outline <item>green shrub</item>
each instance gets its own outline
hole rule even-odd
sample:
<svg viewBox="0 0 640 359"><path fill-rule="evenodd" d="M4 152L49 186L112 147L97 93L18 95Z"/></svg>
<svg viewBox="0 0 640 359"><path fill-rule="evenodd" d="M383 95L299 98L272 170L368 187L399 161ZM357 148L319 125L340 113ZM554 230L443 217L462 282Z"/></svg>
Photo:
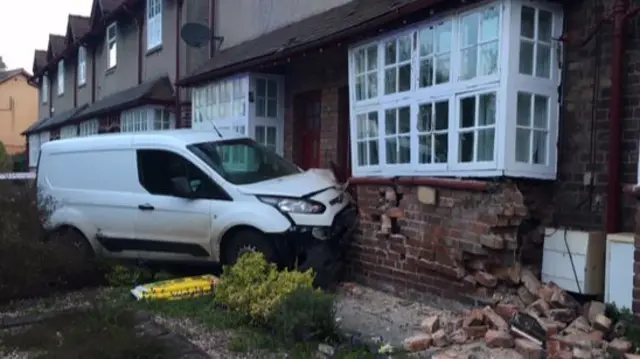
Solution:
<svg viewBox="0 0 640 359"><path fill-rule="evenodd" d="M253 322L265 323L271 314L284 298L299 289L312 289L314 275L311 269L305 272L291 271L278 271L277 266L268 262L261 253L254 252L243 255L234 266L225 266L220 283L215 290L216 301L220 304L227 306L230 310L237 311L249 316Z"/></svg>

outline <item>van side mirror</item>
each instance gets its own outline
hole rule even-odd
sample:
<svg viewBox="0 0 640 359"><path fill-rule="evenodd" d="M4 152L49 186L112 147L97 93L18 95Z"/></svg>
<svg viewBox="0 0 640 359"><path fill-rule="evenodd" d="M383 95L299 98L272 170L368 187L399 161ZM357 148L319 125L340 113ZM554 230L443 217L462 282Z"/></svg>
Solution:
<svg viewBox="0 0 640 359"><path fill-rule="evenodd" d="M187 178L185 177L175 177L171 179L174 193L177 197L186 198L193 198L193 193L191 187Z"/></svg>

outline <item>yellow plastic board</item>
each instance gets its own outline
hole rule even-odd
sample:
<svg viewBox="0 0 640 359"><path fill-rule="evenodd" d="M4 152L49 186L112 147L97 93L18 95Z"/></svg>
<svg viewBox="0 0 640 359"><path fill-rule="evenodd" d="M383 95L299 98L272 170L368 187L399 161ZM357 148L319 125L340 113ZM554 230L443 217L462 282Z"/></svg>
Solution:
<svg viewBox="0 0 640 359"><path fill-rule="evenodd" d="M132 295L138 300L147 299L157 299L174 300L200 296L212 293L213 289L221 280L213 275L203 275L201 276L187 277L157 282L137 286L131 290Z"/></svg>

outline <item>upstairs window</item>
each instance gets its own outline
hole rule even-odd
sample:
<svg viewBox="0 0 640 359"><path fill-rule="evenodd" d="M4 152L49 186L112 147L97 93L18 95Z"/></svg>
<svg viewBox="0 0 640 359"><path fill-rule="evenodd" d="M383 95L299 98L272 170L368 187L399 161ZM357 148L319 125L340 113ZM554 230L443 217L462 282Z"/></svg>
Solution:
<svg viewBox="0 0 640 359"><path fill-rule="evenodd" d="M552 36L553 16L552 12L528 6L522 6L520 13L521 17L520 30L520 50L519 73L526 75L530 75L542 78L551 78Z"/></svg>
<svg viewBox="0 0 640 359"><path fill-rule="evenodd" d="M147 26L146 30L147 38L147 50L151 50L162 45L162 24L163 0L147 0L146 7L146 14Z"/></svg>
<svg viewBox="0 0 640 359"><path fill-rule="evenodd" d="M43 74L41 80L42 81L41 86L41 101L43 104L47 104L49 99L49 79L47 75L48 74Z"/></svg>
<svg viewBox="0 0 640 359"><path fill-rule="evenodd" d="M60 96L64 94L65 86L65 71L64 60L60 60L57 65L57 94Z"/></svg>
<svg viewBox="0 0 640 359"><path fill-rule="evenodd" d="M87 64L87 52L85 47L81 46L78 49L78 56L77 81L78 81L77 85L80 86L84 85L86 83L86 79L87 73L86 74Z"/></svg>
<svg viewBox="0 0 640 359"><path fill-rule="evenodd" d="M107 58L107 69L111 69L117 65L117 23L114 22L107 27L106 34Z"/></svg>

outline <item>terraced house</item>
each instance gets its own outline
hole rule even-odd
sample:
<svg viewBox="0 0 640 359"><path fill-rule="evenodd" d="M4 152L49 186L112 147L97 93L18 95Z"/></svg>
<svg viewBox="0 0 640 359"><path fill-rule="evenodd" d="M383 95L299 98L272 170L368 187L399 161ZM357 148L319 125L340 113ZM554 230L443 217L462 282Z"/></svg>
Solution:
<svg viewBox="0 0 640 359"><path fill-rule="evenodd" d="M69 15L66 35L51 35L47 50L36 50L34 58L33 79L39 86L39 120L24 132L27 137L30 167L36 167L40 144L50 140L118 131L140 131L188 126L190 117L189 98L185 91L177 90L173 83L209 57L209 48L189 48L180 40L179 33L181 25L188 22L208 24L209 2L205 0L94 0L90 17Z"/></svg>

